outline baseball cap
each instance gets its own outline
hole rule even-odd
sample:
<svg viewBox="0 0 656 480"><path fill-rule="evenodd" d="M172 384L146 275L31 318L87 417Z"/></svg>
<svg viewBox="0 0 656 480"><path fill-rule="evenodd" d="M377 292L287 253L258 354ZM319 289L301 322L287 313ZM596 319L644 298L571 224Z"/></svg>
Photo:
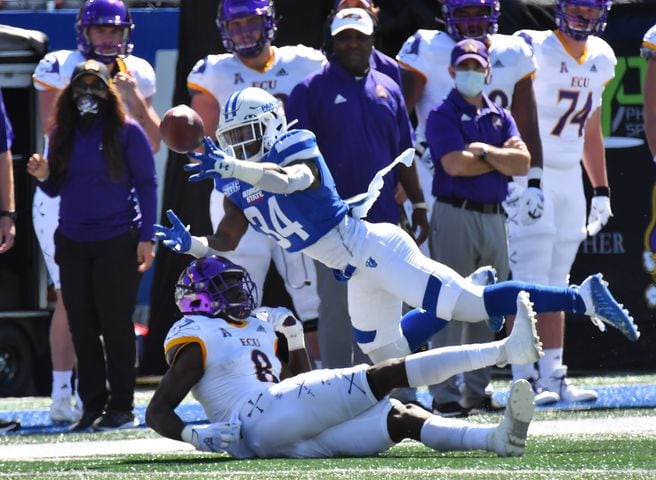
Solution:
<svg viewBox="0 0 656 480"><path fill-rule="evenodd" d="M489 64L489 57L487 47L480 41L473 39L464 39L457 43L452 50L451 55L451 68L456 66L466 59L474 59L485 68L487 68Z"/></svg>
<svg viewBox="0 0 656 480"><path fill-rule="evenodd" d="M372 35L374 30L373 20L366 10L359 8L346 8L336 13L331 25L331 35L334 36L343 31L349 29L353 29L365 35Z"/></svg>
<svg viewBox="0 0 656 480"><path fill-rule="evenodd" d="M92 75L100 79L108 87L111 76L107 68L104 64L92 59L88 59L78 64L73 71L71 79L71 83L75 82L79 78L84 75Z"/></svg>

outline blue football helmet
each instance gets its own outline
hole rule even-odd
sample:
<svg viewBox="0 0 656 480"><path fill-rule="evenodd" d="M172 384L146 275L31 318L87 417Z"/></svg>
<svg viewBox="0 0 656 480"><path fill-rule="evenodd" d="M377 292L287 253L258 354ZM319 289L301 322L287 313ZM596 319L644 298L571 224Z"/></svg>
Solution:
<svg viewBox="0 0 656 480"><path fill-rule="evenodd" d="M199 314L212 317L225 316L232 320L239 321L247 319L256 305L256 287L247 271L242 267L235 264L226 258L217 256L210 256L193 260L181 274L176 285L175 296L175 302L182 314Z"/></svg>
<svg viewBox="0 0 656 480"><path fill-rule="evenodd" d="M272 41L275 35L276 28L275 11L272 0L222 0L219 6L216 22L225 48L228 52L234 53L244 57L253 57L259 54L262 50L265 44ZM231 33L228 25L230 21L249 16L260 16L262 21L251 30L245 33L253 34L259 31L260 35L258 40L252 43L245 44L236 42Z"/></svg>
<svg viewBox="0 0 656 480"><path fill-rule="evenodd" d="M118 57L127 57L132 51L134 46L131 41L132 31L134 27L130 13L122 0L87 0L80 9L77 15L75 24L77 48L88 59L93 59L106 64L112 63ZM93 45L88 35L87 28L94 25L117 26L122 28L123 34L119 43L108 45Z"/></svg>
<svg viewBox="0 0 656 480"><path fill-rule="evenodd" d="M577 40L585 40L590 35L599 35L604 31L609 12L612 4L612 0L558 0L556 10L556 16L555 18L558 30ZM587 18L580 15L569 15L565 9L569 6L591 7L598 10L599 14L596 18Z"/></svg>
<svg viewBox="0 0 656 480"><path fill-rule="evenodd" d="M442 7L443 16L446 22L447 32L456 40L461 40L465 38L474 38L485 42L489 36L498 32L498 22L500 15L500 5L499 0L444 0ZM487 7L489 10L488 14L473 16L462 15L458 10L467 7Z"/></svg>

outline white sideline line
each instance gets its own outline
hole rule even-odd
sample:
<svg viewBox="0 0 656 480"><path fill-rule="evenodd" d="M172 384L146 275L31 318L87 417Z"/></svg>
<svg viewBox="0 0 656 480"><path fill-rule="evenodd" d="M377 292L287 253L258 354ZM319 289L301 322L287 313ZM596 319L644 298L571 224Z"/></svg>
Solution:
<svg viewBox="0 0 656 480"><path fill-rule="evenodd" d="M186 443L165 438L147 438L104 441L55 442L49 443L4 445L0 450L0 460L37 460L51 458L63 459L81 457L87 457L110 456L120 454L195 453L202 454L202 452L196 452L192 446ZM562 436L566 435L587 436L619 434L648 435L656 435L656 416L630 418L600 418L573 420L539 421L531 423L529 430L529 436Z"/></svg>

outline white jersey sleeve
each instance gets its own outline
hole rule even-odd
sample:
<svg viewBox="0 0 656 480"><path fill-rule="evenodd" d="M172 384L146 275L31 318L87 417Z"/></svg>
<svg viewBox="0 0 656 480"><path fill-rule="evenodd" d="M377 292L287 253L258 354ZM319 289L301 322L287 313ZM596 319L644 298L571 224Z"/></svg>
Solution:
<svg viewBox="0 0 656 480"><path fill-rule="evenodd" d="M535 94L538 108L538 120L544 156L544 166L552 168L569 169L579 165L583 152L585 124L593 112L601 106L603 92L606 85L614 76L616 57L610 46L603 40L594 36L588 37L586 50L582 58L574 58L565 47L561 40L558 32L522 30L516 33L527 41L532 48L539 66L534 83Z"/></svg>
<svg viewBox="0 0 656 480"><path fill-rule="evenodd" d="M418 122L416 132L417 140L425 140L425 126L428 115L448 94L454 85L453 81L448 72L448 68L450 61L450 53L456 42L449 35L441 31L420 29L412 36L406 40L396 58L401 68L415 72L426 79L424 90L415 107Z"/></svg>
<svg viewBox="0 0 656 480"><path fill-rule="evenodd" d="M153 97L156 92L156 79L154 70L150 63L141 58L130 55L123 59L117 59L117 63L121 72L128 72L135 78L139 91L145 99Z"/></svg>
<svg viewBox="0 0 656 480"><path fill-rule="evenodd" d="M278 383L282 366L276 356L277 338L272 326L267 322L253 316L243 323L230 323L220 318L212 318L200 315L186 315L171 327L164 342L164 347L167 363L172 364L179 353L185 346L195 343L199 345L203 354L204 373L200 380L192 389L192 394L202 405L210 422L229 421L239 409L245 398L255 392L266 389L271 383Z"/></svg>
<svg viewBox="0 0 656 480"><path fill-rule="evenodd" d="M234 91L250 86L264 89L284 102L296 84L322 67L327 61L325 57L320 51L301 45L294 46L274 47L274 55L273 62L261 71L252 69L244 65L239 58L232 54L210 55L198 61L187 77L187 86L189 90L206 93L215 98L221 107Z"/></svg>
<svg viewBox="0 0 656 480"><path fill-rule="evenodd" d="M656 25L654 25L646 32L643 38L641 49L641 55L646 59L656 59Z"/></svg>
<svg viewBox="0 0 656 480"><path fill-rule="evenodd" d="M523 39L509 35L496 34L491 36L489 53L490 57L491 73L488 85L486 86L485 91L489 98L505 108L510 108L516 83L535 73L538 66L531 48Z"/></svg>

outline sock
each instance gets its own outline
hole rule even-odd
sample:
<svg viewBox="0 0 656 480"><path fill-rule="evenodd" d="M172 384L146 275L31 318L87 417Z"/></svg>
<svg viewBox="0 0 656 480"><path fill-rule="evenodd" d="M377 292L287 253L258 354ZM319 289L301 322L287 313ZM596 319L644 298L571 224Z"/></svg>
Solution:
<svg viewBox="0 0 656 480"><path fill-rule="evenodd" d="M447 325L447 321L437 317L433 314L421 309L414 309L402 316L401 323L401 328L404 335L412 352L416 351L421 345L427 341L436 333Z"/></svg>
<svg viewBox="0 0 656 480"><path fill-rule="evenodd" d="M71 382L72 374L72 370L66 371L52 371L52 387L51 398L59 398L63 397L70 398L73 392Z"/></svg>
<svg viewBox="0 0 656 480"><path fill-rule="evenodd" d="M537 380L539 376L534 364L520 365L515 365L511 365L512 375L512 380L515 381L521 379L527 379L532 378Z"/></svg>
<svg viewBox="0 0 656 480"><path fill-rule="evenodd" d="M497 364L500 359L500 353L505 359L505 351L502 355L503 341L447 347L430 350L406 356L405 365L409 386L416 387L441 383L455 374L470 371Z"/></svg>
<svg viewBox="0 0 656 480"><path fill-rule="evenodd" d="M512 280L486 286L483 293L483 297L486 310L489 316L515 314L517 297L518 293L523 290L528 292L536 313L561 311L584 314L586 310L585 305L577 289L569 287L553 287Z"/></svg>
<svg viewBox="0 0 656 480"><path fill-rule="evenodd" d="M465 421L457 419L446 419L434 414L423 425L420 434L420 439L423 444L437 451L476 450L488 450L488 439L490 432L497 427L489 425L475 425Z"/></svg>
<svg viewBox="0 0 656 480"><path fill-rule="evenodd" d="M539 359L538 366L541 378L547 380L552 377L555 370L563 366L563 348L550 348L548 349L544 349L544 356Z"/></svg>

